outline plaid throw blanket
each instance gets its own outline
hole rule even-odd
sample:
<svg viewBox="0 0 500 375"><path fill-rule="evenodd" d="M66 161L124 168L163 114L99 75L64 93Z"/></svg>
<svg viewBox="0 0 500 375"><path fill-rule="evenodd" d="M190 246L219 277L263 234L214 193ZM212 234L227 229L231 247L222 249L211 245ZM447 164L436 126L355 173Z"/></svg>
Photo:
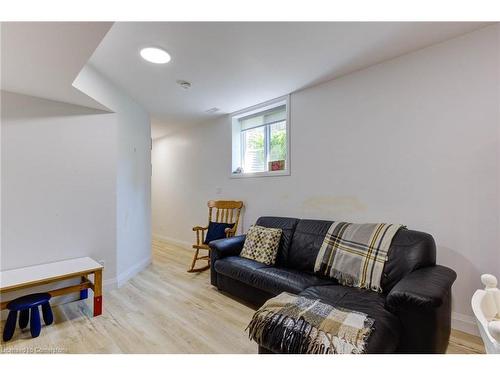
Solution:
<svg viewBox="0 0 500 375"><path fill-rule="evenodd" d="M358 312L339 309L323 303L315 299L311 299L287 293L283 293L267 301L254 315L248 327L250 339L255 341L260 345L272 351L288 354L356 354L364 352L367 340L372 330L374 321L365 314Z"/></svg>
<svg viewBox="0 0 500 375"><path fill-rule="evenodd" d="M382 292L380 284L383 270L387 257L388 251L394 236L400 228L405 226L392 224L355 224L343 222L334 222L328 230L315 262L314 272L337 279L341 284Z"/></svg>

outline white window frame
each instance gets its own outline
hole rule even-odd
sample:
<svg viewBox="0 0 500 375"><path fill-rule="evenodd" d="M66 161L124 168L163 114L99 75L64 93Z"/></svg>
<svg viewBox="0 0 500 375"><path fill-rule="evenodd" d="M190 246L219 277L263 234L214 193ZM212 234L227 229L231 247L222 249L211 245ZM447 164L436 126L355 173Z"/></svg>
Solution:
<svg viewBox="0 0 500 375"><path fill-rule="evenodd" d="M288 176L291 174L290 129L290 96L287 95L235 112L231 114L232 140L232 159L230 175L231 178L273 177L282 176ZM283 105L284 103L286 110L286 140L287 154L285 162L285 169L278 171L269 171L245 173L233 173L234 170L241 164L243 156L242 141L242 134L239 119L247 116L261 112ZM267 126L265 132L269 131ZM268 143L268 137L264 137L266 138ZM267 143L264 147L268 147Z"/></svg>

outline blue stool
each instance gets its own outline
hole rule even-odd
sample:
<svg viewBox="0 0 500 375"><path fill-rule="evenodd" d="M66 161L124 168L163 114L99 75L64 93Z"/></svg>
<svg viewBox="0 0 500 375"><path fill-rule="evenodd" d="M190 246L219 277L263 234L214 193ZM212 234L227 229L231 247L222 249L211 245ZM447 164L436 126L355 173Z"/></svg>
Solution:
<svg viewBox="0 0 500 375"><path fill-rule="evenodd" d="M33 338L39 336L41 329L40 316L38 306L42 305L42 311L43 319L46 325L49 325L53 323L53 316L49 301L52 296L48 293L35 293L18 298L11 301L6 305L9 312L7 320L5 324L3 335L3 341L9 341L12 337L14 333L17 320L17 313L20 312L19 325L21 329L25 328L30 321L30 331Z"/></svg>

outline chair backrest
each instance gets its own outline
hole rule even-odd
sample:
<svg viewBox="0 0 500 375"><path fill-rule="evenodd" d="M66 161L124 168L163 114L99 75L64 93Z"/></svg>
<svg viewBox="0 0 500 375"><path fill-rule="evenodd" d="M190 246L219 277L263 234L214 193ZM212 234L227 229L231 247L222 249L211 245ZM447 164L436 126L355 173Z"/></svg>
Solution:
<svg viewBox="0 0 500 375"><path fill-rule="evenodd" d="M236 232L239 222L240 214L243 207L243 201L224 201L222 200L218 201L210 200L207 205L209 209L208 220L213 222L234 224L234 232Z"/></svg>

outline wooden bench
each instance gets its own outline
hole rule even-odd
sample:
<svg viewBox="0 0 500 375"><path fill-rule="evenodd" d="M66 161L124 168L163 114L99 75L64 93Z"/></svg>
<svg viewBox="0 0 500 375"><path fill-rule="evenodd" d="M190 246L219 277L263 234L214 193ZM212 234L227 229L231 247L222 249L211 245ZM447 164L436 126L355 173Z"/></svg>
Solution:
<svg viewBox="0 0 500 375"><path fill-rule="evenodd" d="M4 293L61 281L80 277L80 283L78 284L53 290L47 291L53 297L71 293L80 292L80 299L86 298L88 289L92 289L94 293L93 313L94 317L102 314L102 274L103 266L94 260L88 257L77 258L33 266L3 271L0 272L0 295ZM1 310L5 309L9 301L1 301L0 306ZM89 275L93 275L93 282L89 279Z"/></svg>

